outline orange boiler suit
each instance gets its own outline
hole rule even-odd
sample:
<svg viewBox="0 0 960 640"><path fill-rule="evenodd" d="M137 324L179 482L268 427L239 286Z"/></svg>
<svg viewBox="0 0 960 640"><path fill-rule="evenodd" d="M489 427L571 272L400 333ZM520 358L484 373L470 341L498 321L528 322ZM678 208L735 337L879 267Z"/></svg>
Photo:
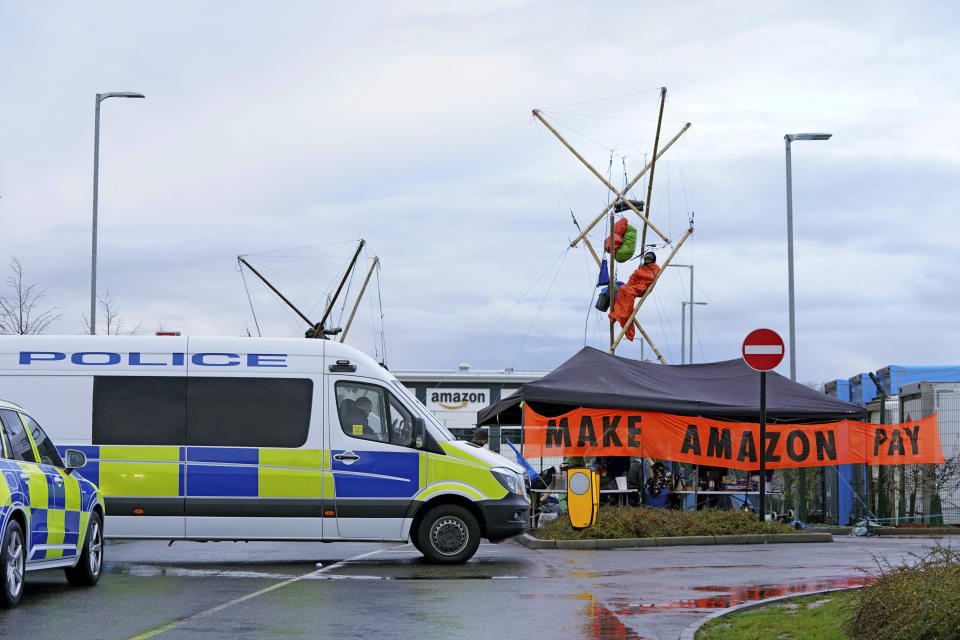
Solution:
<svg viewBox="0 0 960 640"><path fill-rule="evenodd" d="M619 322L622 328L628 321L634 309L635 300L644 294L661 269L656 263L649 263L637 268L631 275L627 283L622 286L617 290L614 302L608 316L611 322ZM634 324L631 322L625 334L626 339L633 341L635 332Z"/></svg>

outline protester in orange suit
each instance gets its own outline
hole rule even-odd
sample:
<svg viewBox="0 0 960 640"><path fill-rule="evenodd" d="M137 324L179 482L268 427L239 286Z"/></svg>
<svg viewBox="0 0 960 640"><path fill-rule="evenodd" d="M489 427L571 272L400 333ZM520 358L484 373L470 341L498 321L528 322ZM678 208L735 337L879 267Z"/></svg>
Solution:
<svg viewBox="0 0 960 640"><path fill-rule="evenodd" d="M615 299L608 317L613 321L619 322L621 327L625 325L633 312L636 299L644 294L661 269L656 263L656 255L651 251L647 251L643 257L643 265L634 271L627 282L617 290ZM632 321L626 332L625 337L629 340L633 341L635 332Z"/></svg>

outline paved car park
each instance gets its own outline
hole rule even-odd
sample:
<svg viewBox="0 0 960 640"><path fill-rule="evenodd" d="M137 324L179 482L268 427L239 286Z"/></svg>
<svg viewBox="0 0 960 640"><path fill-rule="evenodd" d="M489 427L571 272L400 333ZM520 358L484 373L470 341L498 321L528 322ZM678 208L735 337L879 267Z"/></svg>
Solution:
<svg viewBox="0 0 960 640"><path fill-rule="evenodd" d="M779 595L861 584L880 559L896 562L932 544L926 539L836 537L834 543L651 548L598 551L531 550L510 541L497 545L483 544L475 558L463 566L428 565L411 545L343 543L208 543L148 541L108 542L104 575L98 587L70 589L60 570L30 574L20 607L0 614L3 632L28 629L33 637L110 638L204 638L218 633L239 638L305 638L518 637L620 639L675 639L687 625L720 608Z"/></svg>

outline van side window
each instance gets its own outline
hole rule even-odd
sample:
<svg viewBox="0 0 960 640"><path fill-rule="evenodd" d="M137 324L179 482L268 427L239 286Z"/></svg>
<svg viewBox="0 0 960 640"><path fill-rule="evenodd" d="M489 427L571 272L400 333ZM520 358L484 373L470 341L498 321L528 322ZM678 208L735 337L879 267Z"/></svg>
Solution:
<svg viewBox="0 0 960 640"><path fill-rule="evenodd" d="M186 421L186 390L187 378L179 376L96 376L94 379L92 445L185 445Z"/></svg>
<svg viewBox="0 0 960 640"><path fill-rule="evenodd" d="M24 414L19 414L33 438L35 444L40 457L39 463L59 467L64 467L63 462L53 443L37 422L30 417Z"/></svg>
<svg viewBox="0 0 960 640"><path fill-rule="evenodd" d="M169 445L261 447L298 447L305 444L309 430L313 393L313 381L305 378L193 377L174 376L96 376L94 382L93 415L93 444L122 445Z"/></svg>
<svg viewBox="0 0 960 640"><path fill-rule="evenodd" d="M368 440L389 442L389 433L386 428L386 421L384 407L384 391L376 386L358 383L337 382L336 387L336 395L339 419L344 433L349 436Z"/></svg>
<svg viewBox="0 0 960 640"><path fill-rule="evenodd" d="M402 446L411 446L413 442L413 416L399 401L396 396L377 386L362 383L338 382L335 387L338 412L342 430L349 436L362 439L385 442Z"/></svg>
<svg viewBox="0 0 960 640"><path fill-rule="evenodd" d="M306 442L309 431L313 393L313 381L306 378L189 377L187 387L187 413L186 443L190 446L277 447L295 448L301 446Z"/></svg>
<svg viewBox="0 0 960 640"><path fill-rule="evenodd" d="M11 446L11 458L31 462L37 462L32 449L29 438L17 412L5 409L0 411L0 418Z"/></svg>

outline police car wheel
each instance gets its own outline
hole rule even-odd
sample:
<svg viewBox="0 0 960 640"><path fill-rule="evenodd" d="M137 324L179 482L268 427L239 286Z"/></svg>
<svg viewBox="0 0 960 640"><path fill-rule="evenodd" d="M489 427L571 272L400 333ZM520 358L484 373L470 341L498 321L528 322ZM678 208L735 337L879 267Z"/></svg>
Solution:
<svg viewBox="0 0 960 640"><path fill-rule="evenodd" d="M476 519L470 511L458 505L440 505L430 510L420 523L417 533L418 542L417 546L428 560L435 563L452 564L464 563L472 557L478 548L480 540L480 529Z"/></svg>
<svg viewBox="0 0 960 640"><path fill-rule="evenodd" d="M22 529L17 521L10 519L2 538L2 548L0 548L0 571L2 569L3 587L0 591L0 605L9 608L16 606L22 593L24 576L26 551Z"/></svg>
<svg viewBox="0 0 960 640"><path fill-rule="evenodd" d="M93 512L90 517L83 547L80 552L79 560L74 567L65 569L66 578L71 585L78 586L94 586L98 581L102 572L103 558L103 531L101 517L97 512Z"/></svg>

